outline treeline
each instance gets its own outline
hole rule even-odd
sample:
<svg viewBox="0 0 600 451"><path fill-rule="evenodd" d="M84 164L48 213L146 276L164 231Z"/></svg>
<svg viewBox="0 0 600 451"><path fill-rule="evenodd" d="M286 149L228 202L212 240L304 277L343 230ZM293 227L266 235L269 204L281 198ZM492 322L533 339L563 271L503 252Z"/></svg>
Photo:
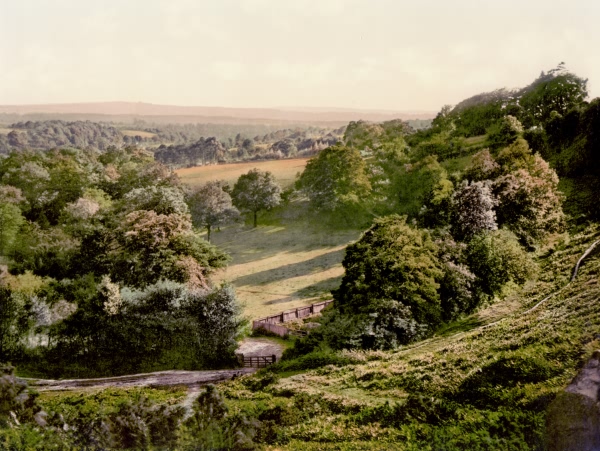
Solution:
<svg viewBox="0 0 600 451"><path fill-rule="evenodd" d="M261 128L238 126L234 135L231 130L221 139L205 134L209 131L214 132L220 129L213 124L189 124L183 125L171 124L150 126L141 120L134 123L139 131L139 135L133 130L125 130L122 125L81 121L68 122L59 120L18 122L8 126L12 130L6 134L0 134L0 153L6 154L14 150L45 150L65 148L91 149L103 152L113 148L121 148L132 145L156 151L156 159L173 167L212 164L219 162L285 158L311 155L337 142L343 133L344 127L336 130L316 127L285 129L275 129L266 126ZM243 132L266 131L261 135L247 135Z"/></svg>
<svg viewBox="0 0 600 451"><path fill-rule="evenodd" d="M198 165L213 164L220 162L275 159L287 158L313 155L319 151L337 142L341 137L344 129L332 130L312 128L307 130L295 129L280 130L261 136L250 138L239 134L225 142L220 142L215 138L201 138L192 143L168 146L163 144L156 149L155 154L156 159L171 166L185 166L189 167Z"/></svg>
<svg viewBox="0 0 600 451"><path fill-rule="evenodd" d="M86 121L67 122L58 120L39 122L20 122L10 125L12 131L5 135L0 134L0 153L6 154L13 150L46 150L56 148L96 149L104 151L111 147L120 147L136 142L135 138L123 135L120 130L110 125Z"/></svg>
<svg viewBox="0 0 600 451"><path fill-rule="evenodd" d="M94 151L66 150L14 152L0 162L0 251L9 267L0 280L0 359L13 361L32 370L55 376L113 374L176 368L197 369L232 364L237 338L242 322L234 291L228 287L211 286L210 272L227 264L228 256L202 239L193 226L184 190L175 175L146 152L137 148L110 149L100 155Z"/></svg>

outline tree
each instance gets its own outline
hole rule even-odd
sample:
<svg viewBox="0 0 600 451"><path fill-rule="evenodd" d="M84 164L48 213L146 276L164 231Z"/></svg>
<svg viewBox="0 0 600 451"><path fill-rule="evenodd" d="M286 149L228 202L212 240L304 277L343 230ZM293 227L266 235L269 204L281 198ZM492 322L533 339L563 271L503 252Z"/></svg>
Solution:
<svg viewBox="0 0 600 451"><path fill-rule="evenodd" d="M363 347L388 348L409 342L418 337L423 331L435 328L441 322L441 308L437 282L443 275L436 255L437 248L427 231L413 228L406 224L406 217L392 216L376 219L372 227L364 233L359 241L347 247L346 253L343 263L345 273L340 286L334 293L335 307L341 315L353 315L356 321L365 323L363 334Z"/></svg>
<svg viewBox="0 0 600 451"><path fill-rule="evenodd" d="M453 213L452 223L455 237L461 240L465 239L484 231L497 229L496 216L494 207L498 204L492 193L491 186L491 182L487 181L470 182L464 181L462 183L454 193L451 201Z"/></svg>
<svg viewBox="0 0 600 451"><path fill-rule="evenodd" d="M207 229L207 241L210 242L211 230L214 227L223 225L235 220L239 217L239 211L233 206L232 199L229 193L224 190L221 182L210 182L198 188L194 189L188 197L188 204L190 208L193 224Z"/></svg>
<svg viewBox="0 0 600 451"><path fill-rule="evenodd" d="M499 203L497 210L499 225L505 224L525 243L531 245L551 232L560 231L564 224L564 215L562 209L563 195L558 189L558 175L538 153L533 156L527 144L523 139L518 139L514 144L500 152L497 159L501 166L503 174L494 181L494 192L498 199Z"/></svg>
<svg viewBox="0 0 600 451"><path fill-rule="evenodd" d="M239 209L245 211L250 211L253 215L253 226L257 228L257 212L264 210L268 210L275 207L280 204L282 191L274 176L271 172L263 172L256 168L251 170L246 174L241 175L235 184L232 193L233 204Z"/></svg>
<svg viewBox="0 0 600 451"><path fill-rule="evenodd" d="M366 173L366 165L358 150L340 145L336 145L325 149L309 161L304 171L297 182L297 187L308 195L312 207L316 210L327 210L332 211L347 205L364 203L370 195L371 185Z"/></svg>
<svg viewBox="0 0 600 451"><path fill-rule="evenodd" d="M509 231L503 229L489 232L485 232L473 237L467 246L467 258L469 267L477 278L476 282L480 289L485 293L492 296L499 293L504 285L510 281L521 284L534 275L536 271L536 265L528 254L521 248L515 235Z"/></svg>
<svg viewBox="0 0 600 451"><path fill-rule="evenodd" d="M473 156L469 165L465 168L464 175L464 179L471 181L479 181L489 179L494 179L499 174L500 166L493 158L489 150L490 149L484 149Z"/></svg>
<svg viewBox="0 0 600 451"><path fill-rule="evenodd" d="M565 68L563 62L546 74L542 73L539 78L519 92L517 96L519 105L523 108L522 122L527 128L547 122L551 117L552 112L564 115L570 110L582 104L588 96L587 85L587 80L569 72Z"/></svg>
<svg viewBox="0 0 600 451"><path fill-rule="evenodd" d="M5 255L6 249L12 245L24 221L21 211L17 206L11 203L0 203L0 255Z"/></svg>

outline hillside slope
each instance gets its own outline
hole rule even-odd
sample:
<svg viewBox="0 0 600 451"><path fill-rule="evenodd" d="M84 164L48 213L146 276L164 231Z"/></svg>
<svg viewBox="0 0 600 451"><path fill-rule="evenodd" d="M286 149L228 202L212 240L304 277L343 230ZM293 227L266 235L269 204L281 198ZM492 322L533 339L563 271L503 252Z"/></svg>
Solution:
<svg viewBox="0 0 600 451"><path fill-rule="evenodd" d="M600 265L597 249L584 262L575 281L569 284L572 269L582 254L600 235L600 229L594 226L570 238L566 238L541 260L542 275L538 281L525 287L519 295L514 295L455 324L431 339L393 352L345 352L327 358L331 361L347 361L348 365L329 365L297 374L281 372L281 378L262 376L263 388L254 392L249 389L258 386L243 379L227 385L226 393L232 403L252 412L262 419L271 419L282 426L270 436L261 437L262 441L278 445L275 449L339 449L460 450L498 449L509 450L544 449L545 410L555 395L567 385L594 350L600 348L600 310L598 276ZM314 359L279 368L287 371L318 364ZM530 312L532 307L554 292L557 293Z"/></svg>

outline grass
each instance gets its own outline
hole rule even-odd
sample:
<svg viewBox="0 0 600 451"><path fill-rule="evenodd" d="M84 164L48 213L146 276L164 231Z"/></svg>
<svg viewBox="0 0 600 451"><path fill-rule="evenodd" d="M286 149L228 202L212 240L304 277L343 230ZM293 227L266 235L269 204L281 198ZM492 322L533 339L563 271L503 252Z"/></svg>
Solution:
<svg viewBox="0 0 600 451"><path fill-rule="evenodd" d="M303 171L308 159L292 159L263 161L236 163L217 165L201 166L189 168L179 169L175 171L184 183L194 186L203 184L209 181L223 180L232 185L236 182L239 176L246 173L253 168L257 168L263 171L269 171L273 173L280 184L285 188L291 186L294 182L297 174Z"/></svg>
<svg viewBox="0 0 600 451"><path fill-rule="evenodd" d="M600 229L593 225L578 234L558 240L541 261L542 275L511 296L447 327L431 339L391 352L344 351L340 354L355 363L347 365L329 365L289 376L281 374L278 381L255 393L247 391L242 381L229 382L223 387L232 405L247 406L255 399L267 411L277 405L285 405L308 415L282 425L271 449L402 450L433 449L455 450L464 449L544 449L545 409L559 391L566 387L595 349L600 348L600 283L600 252L595 253L584 264L576 281L567 285L573 265L586 248L600 236ZM540 300L561 288L558 293L530 313L523 314Z"/></svg>
<svg viewBox="0 0 600 451"><path fill-rule="evenodd" d="M143 138L153 138L157 134L150 132L138 130L121 130L121 133L126 136L139 136Z"/></svg>
<svg viewBox="0 0 600 451"><path fill-rule="evenodd" d="M342 262L346 245L360 237L360 230L335 230L312 223L307 219L286 217L303 211L301 205L294 203L260 219L257 229L247 225L238 225L222 229L222 232L214 232L211 237L212 242L232 255L232 261L228 267L214 276L217 281L229 281L235 286L238 297L244 305L244 312L250 319L255 319L329 298L331 290L337 288L343 274Z"/></svg>
<svg viewBox="0 0 600 451"><path fill-rule="evenodd" d="M9 134L13 130L9 128L4 128L0 127L0 134L4 134L5 135Z"/></svg>
<svg viewBox="0 0 600 451"><path fill-rule="evenodd" d="M480 136L468 137L470 138L465 138L465 143L468 147L477 146L483 144L484 144L487 139L487 135L478 135Z"/></svg>

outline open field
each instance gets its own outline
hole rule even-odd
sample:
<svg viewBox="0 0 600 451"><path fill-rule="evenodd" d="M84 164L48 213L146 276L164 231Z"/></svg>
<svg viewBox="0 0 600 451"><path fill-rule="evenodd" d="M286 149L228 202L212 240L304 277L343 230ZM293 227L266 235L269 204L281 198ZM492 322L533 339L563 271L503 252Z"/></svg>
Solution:
<svg viewBox="0 0 600 451"><path fill-rule="evenodd" d="M233 185L241 175L246 173L253 168L257 168L263 171L269 171L273 173L279 182L284 188L292 185L295 180L296 174L303 171L308 159L305 158L301 159L291 159L262 161L203 166L189 168L179 169L175 171L184 183L194 186L203 184L209 181L220 180L224 180Z"/></svg>
<svg viewBox="0 0 600 451"><path fill-rule="evenodd" d="M1 128L0 126L0 134L4 134L5 135L11 132L13 130L9 128Z"/></svg>
<svg viewBox="0 0 600 451"><path fill-rule="evenodd" d="M211 238L213 243L230 253L233 259L228 268L214 275L217 281L229 281L235 286L238 297L244 305L244 312L249 318L254 319L312 303L322 298L330 298L329 290L337 288L343 274L342 262L346 245L359 237L360 232L355 230L345 231L336 231L316 229L303 222L290 224L261 226L255 229L247 226L233 226L214 233Z"/></svg>
<svg viewBox="0 0 600 451"><path fill-rule="evenodd" d="M157 135L154 133L138 130L121 130L121 133L126 136L139 136L143 138L151 138Z"/></svg>

